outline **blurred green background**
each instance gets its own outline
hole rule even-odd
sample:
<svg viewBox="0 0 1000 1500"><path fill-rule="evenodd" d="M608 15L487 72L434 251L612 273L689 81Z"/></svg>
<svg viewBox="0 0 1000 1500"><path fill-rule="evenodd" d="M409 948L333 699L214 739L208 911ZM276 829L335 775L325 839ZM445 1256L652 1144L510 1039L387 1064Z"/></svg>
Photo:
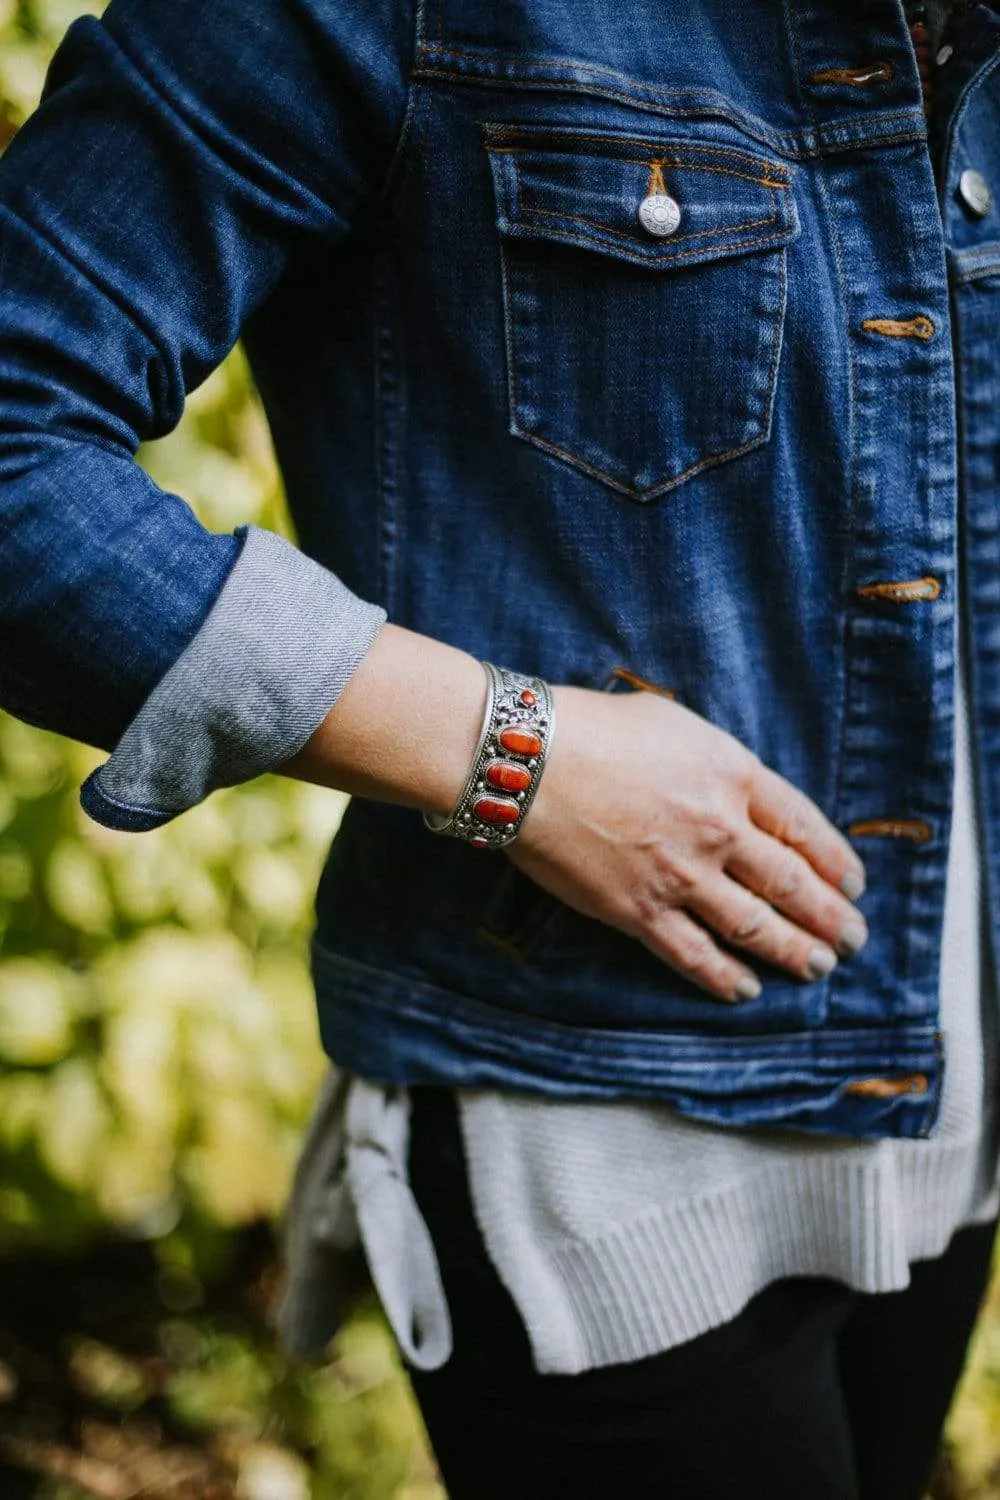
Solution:
<svg viewBox="0 0 1000 1500"><path fill-rule="evenodd" d="M0 1458L38 1475L29 1489L0 1474L0 1495L72 1500L91 1495L172 1500L444 1500L393 1345L374 1305L362 1304L319 1367L289 1367L273 1350L263 1315L278 1274L274 1237L312 1098L324 1070L305 958L315 882L344 805L341 795L270 777L219 794L164 829L140 835L118 834L87 819L78 805L78 784L104 756L0 714ZM159 484L184 496L213 530L253 521L292 536L268 434L240 348L190 398L180 427L139 457ZM1000 1282L991 1295L950 1425L948 1458L934 1488L937 1500L1000 1498ZM35 107L51 50L83 5L79 0L0 0L0 146Z"/></svg>
<svg viewBox="0 0 1000 1500"><path fill-rule="evenodd" d="M273 776L217 794L169 827L135 837L89 821L78 805L79 782L105 756L0 715L0 1412L0 1455L54 1476L37 1492L48 1500L80 1495L229 1496L259 1499L434 1500L442 1495L394 1348L374 1307L364 1306L336 1341L323 1368L288 1368L269 1345L261 1305L275 1278L274 1237L312 1099L324 1069L305 957L316 880L345 798ZM183 495L215 531L249 520L292 536L268 433L239 348L190 399L181 427L139 457L160 485ZM0 145L35 107L51 50L75 16L92 8L75 0L0 0Z"/></svg>

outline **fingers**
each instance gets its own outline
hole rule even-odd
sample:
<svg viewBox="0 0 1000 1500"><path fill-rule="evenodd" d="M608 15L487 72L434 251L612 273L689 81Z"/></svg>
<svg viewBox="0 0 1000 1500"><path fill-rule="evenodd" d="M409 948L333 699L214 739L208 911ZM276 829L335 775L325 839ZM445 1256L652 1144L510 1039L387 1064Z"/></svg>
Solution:
<svg viewBox="0 0 1000 1500"><path fill-rule="evenodd" d="M743 886L786 915L792 921L834 948L843 957L857 952L867 940L868 928L863 916L852 904L815 871L803 855L770 835L752 826L726 861L726 872ZM732 909L726 915L730 922L737 922L742 898L733 892Z"/></svg>
<svg viewBox="0 0 1000 1500"><path fill-rule="evenodd" d="M753 971L720 948L710 933L682 910L665 908L659 917L636 934L647 948L670 967L717 999L730 1002L754 998L761 993L761 983Z"/></svg>
<svg viewBox="0 0 1000 1500"><path fill-rule="evenodd" d="M864 889L864 866L848 841L825 816L813 801L786 779L762 763L757 763L751 783L748 814L760 828L798 851L826 881L852 899L856 899Z"/></svg>
<svg viewBox="0 0 1000 1500"><path fill-rule="evenodd" d="M781 914L762 897L719 871L703 881L688 902L689 909L707 923L712 932L725 942L740 948L807 981L813 981L829 973L837 965L837 954L829 944Z"/></svg>

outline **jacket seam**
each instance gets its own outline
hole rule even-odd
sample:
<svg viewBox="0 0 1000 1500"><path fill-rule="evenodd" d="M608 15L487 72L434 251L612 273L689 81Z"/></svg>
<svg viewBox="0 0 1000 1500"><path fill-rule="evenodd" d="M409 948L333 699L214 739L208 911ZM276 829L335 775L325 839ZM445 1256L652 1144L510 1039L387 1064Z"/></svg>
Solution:
<svg viewBox="0 0 1000 1500"><path fill-rule="evenodd" d="M101 801L120 811L161 818L173 816L186 808L172 809L145 804L134 804L121 799L108 792L101 783L98 771L91 777L91 788Z"/></svg>
<svg viewBox="0 0 1000 1500"><path fill-rule="evenodd" d="M147 342L158 357L163 370L162 377L167 383L167 405L173 404L177 411L176 418L169 410L165 418L174 424L179 417L183 404L183 389L178 402L178 383L170 373L175 363L172 355L158 334L138 311L121 298L116 289L102 282L91 268L72 255L43 229L5 203L0 202L0 217L6 215L9 220L19 224L52 254L61 260L122 315ZM77 446L81 441L89 446L99 446L119 456L124 449L131 452L128 445L116 444L106 439L89 434L85 439L67 439Z"/></svg>
<svg viewBox="0 0 1000 1500"><path fill-rule="evenodd" d="M783 1064L786 1058L772 1050L776 1042L787 1042L824 1068L870 1066L866 1055L859 1062L857 1044L875 1046L883 1037L900 1046L901 1067L926 1056L929 1046L936 1050L934 1019L909 1018L882 1025L804 1027L760 1034L734 1033L708 1035L679 1027L672 1030L635 1027L624 1030L594 1025L571 1025L553 1018L532 1015L521 1018L532 1030L549 1032L554 1046L569 1039L582 1050L604 1051L610 1041L625 1037L629 1043L663 1045L666 1037L675 1053L674 1062L680 1069L700 1069L707 1052L717 1058L737 1052L758 1054L752 1061ZM316 968L348 969L354 971L337 1000L363 998L366 1004L392 1005L393 1012L416 1019L428 1017L436 1023L450 1024L451 1015L443 1009L427 1009L445 1002L461 1023L493 1032L497 1021L508 1022L511 1012L487 1001L405 973L382 967L332 948L315 935L310 946ZM316 988L321 1005L324 999L321 983ZM517 1039L517 1033L503 1033L504 1040Z"/></svg>
<svg viewBox="0 0 1000 1500"><path fill-rule="evenodd" d="M778 222L775 214L764 218L671 236L669 243L657 254L654 247L650 247L649 259L654 262L661 260L668 261L679 258L670 253L674 245L700 239L718 238L751 229L774 225ZM595 220L584 214L541 208L526 200L522 194L522 223L533 217L542 217L588 225L593 228L624 240L627 246L635 246L624 227Z"/></svg>
<svg viewBox="0 0 1000 1500"><path fill-rule="evenodd" d="M417 78L446 80L452 83L503 90L561 92L609 99L663 118L709 117L723 120L749 138L796 161L812 160L842 150L849 150L862 143L867 147L912 139L923 140L927 136L913 107L879 112L862 119L824 124L822 128L812 125L799 137L774 130L764 122L750 120L720 103L706 102L700 109L682 103L672 107L671 101L652 96L654 86L641 83L635 85L640 92L630 92L587 80L572 79L567 81L549 77L511 77L489 74L473 74L446 68L435 68L419 60L416 65ZM863 135L866 124L873 129L896 120L908 121L908 128ZM584 71L594 71L585 64Z"/></svg>
<svg viewBox="0 0 1000 1500"><path fill-rule="evenodd" d="M412 20L410 30L410 58L405 81L404 105L394 145L390 155L381 186L374 196L373 210L382 206L388 197L399 171L413 130L413 124L417 111L417 59L423 32L426 0L415 0L412 10Z"/></svg>
<svg viewBox="0 0 1000 1500"><path fill-rule="evenodd" d="M770 247L781 249L794 237L794 229L782 226L771 233L750 234L735 238L732 244L697 246L668 256L651 248L650 254L641 254L641 246L634 246L619 232L619 238L608 242L606 248L613 251L619 258L641 266L667 269L675 263L698 257L716 259L729 252L744 253L757 249ZM604 239L597 235L573 232L569 229L563 230L547 226L537 226L536 231L564 243L571 243L585 248L604 243ZM732 226L716 233L733 233L753 226ZM521 222L529 229L533 227L522 218ZM773 220L763 221L770 224Z"/></svg>
<svg viewBox="0 0 1000 1500"><path fill-rule="evenodd" d="M186 108L182 109L164 90L161 84L123 44L119 36L105 26L103 30L109 42L159 103L208 154L214 160L248 181L260 178L289 187L306 198L343 226L343 215L333 202L315 187L275 165L266 157L245 146L220 122L220 133L230 151L220 150L219 141L205 132L200 123Z"/></svg>
<svg viewBox="0 0 1000 1500"><path fill-rule="evenodd" d="M638 147L642 152L652 152L666 164L685 166L698 170L709 170L695 162L685 162L679 158L684 155L698 154L717 159L730 158L745 167L763 168L782 174L786 180L780 186L790 186L794 169L783 163L764 159L751 152L713 143L691 142L675 137L644 137L612 131L579 130L561 123L548 126L531 124L513 125L487 120L482 125L488 148L495 151L522 154L543 153L555 143L581 144L615 148L622 145ZM629 162L632 158L618 156L612 148L611 159ZM775 186L774 182L763 183L759 176L748 179L766 186ZM737 176L743 175L734 168L716 167ZM678 157L672 160L667 153L673 150L678 151ZM646 166L650 163L645 158L634 163Z"/></svg>
<svg viewBox="0 0 1000 1500"><path fill-rule="evenodd" d="M660 164L684 170L720 174L746 181L768 188L787 188L789 184L786 180L779 183L737 171L733 168L708 162L688 161L667 155L659 150L654 143L650 142L651 154L655 155ZM535 145L517 146L500 146L487 147L499 154L537 156L546 154ZM634 165L648 169L650 163L648 159L625 156L601 156L589 152L584 154L595 160L606 160L625 165ZM592 139L583 136L582 140Z"/></svg>

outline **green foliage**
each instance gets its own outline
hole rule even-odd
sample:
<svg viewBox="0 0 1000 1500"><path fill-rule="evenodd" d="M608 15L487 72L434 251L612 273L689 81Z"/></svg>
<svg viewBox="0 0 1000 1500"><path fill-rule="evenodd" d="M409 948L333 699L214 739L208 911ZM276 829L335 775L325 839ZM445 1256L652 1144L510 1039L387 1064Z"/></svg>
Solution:
<svg viewBox="0 0 1000 1500"><path fill-rule="evenodd" d="M0 1190L0 1230L7 1245L71 1245L108 1229L157 1238L174 1232L211 1257L213 1236L264 1215L276 1220L286 1194L305 1116L324 1067L305 959L316 880L345 801L342 795L272 777L221 792L163 829L137 836L105 829L82 814L78 784L104 755L6 717L0 718L0 1110L0 1139L6 1159ZM207 524L221 530L243 519L288 529L266 429L239 351L191 397L181 428L140 454L154 478L190 498Z"/></svg>
<svg viewBox="0 0 1000 1500"><path fill-rule="evenodd" d="M275 1226L284 1204L306 1117L324 1069L306 957L316 880L346 800L342 795L269 776L219 793L161 830L138 835L118 833L90 821L78 804L78 785L105 755L0 714L0 1247L5 1252L84 1253L111 1235L151 1243L167 1277L191 1283L224 1271L240 1228L263 1219ZM392 1343L378 1315L370 1310L343 1330L322 1369L293 1370L249 1327L214 1328L207 1314L168 1315L161 1326L169 1369L165 1398L173 1420L238 1453L239 1494L323 1500L433 1500L441 1495ZM183 496L209 528L225 532L248 520L293 537L268 432L240 347L190 398L179 428L140 451L139 460L161 486ZM0 0L0 145L36 106L51 50L75 15L103 8L76 0ZM90 1338L69 1341L69 1379L123 1420L149 1396L142 1370L119 1351ZM52 1496L87 1493L61 1481Z"/></svg>

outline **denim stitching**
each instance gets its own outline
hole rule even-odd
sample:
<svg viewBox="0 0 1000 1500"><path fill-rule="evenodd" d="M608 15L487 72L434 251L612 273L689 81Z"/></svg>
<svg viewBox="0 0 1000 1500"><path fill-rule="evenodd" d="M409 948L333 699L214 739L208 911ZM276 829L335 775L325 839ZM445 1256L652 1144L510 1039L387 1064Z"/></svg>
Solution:
<svg viewBox="0 0 1000 1500"><path fill-rule="evenodd" d="M519 425L517 417L517 384L516 365L512 351L512 318L504 250L501 246L501 258L504 296L511 430L514 435L562 458L628 496L648 500L667 492L702 470L737 456L760 445L764 440L766 429L743 443L700 459L679 474L646 489L640 490L617 479L608 471L603 470L573 452L536 435ZM768 412L772 409L778 362L782 341L780 334L786 297L787 267L784 249L779 247L780 265L779 270L778 331L773 343L765 407Z"/></svg>
<svg viewBox="0 0 1000 1500"><path fill-rule="evenodd" d="M524 126L495 122L482 122L488 149L517 153L542 152L548 144L550 149L558 149L555 143L564 142L569 146L584 144L611 148L607 154L613 159L649 166L649 156L640 160L621 156L614 148L621 145L637 147L665 163L688 165L700 170L710 170L697 163L684 163L682 154L699 154L719 159L731 159L744 165L773 171L783 178L782 187L791 185L793 169L734 148L691 142L640 137L613 133L605 134L579 131L561 124L549 126ZM504 145L504 140L512 137L525 143ZM668 154L674 148L682 155L674 159ZM759 176L753 176L748 180L763 181ZM733 175L742 175L734 169L729 169ZM779 185L768 182L768 186Z"/></svg>
<svg viewBox="0 0 1000 1500"><path fill-rule="evenodd" d="M862 144L867 147L910 140L925 141L926 131L922 117L915 108L873 112L868 116L839 124L826 122L821 129L811 125L803 138L772 131L764 122L752 122L717 102L699 109L643 97L638 93L616 91L596 83L547 79L495 77L491 75L472 75L420 65L417 70L419 76L503 90L551 91L607 99L666 118L694 119L707 117L724 120L747 136L800 161L808 161ZM909 121L909 128L873 134L875 127L897 119Z"/></svg>
<svg viewBox="0 0 1000 1500"><path fill-rule="evenodd" d="M765 441L767 424L761 433L735 447L711 453L669 479L645 489L638 489L632 484L626 484L594 463L522 427L517 419L519 400L517 393L517 364L513 349L513 309L507 272L507 252L501 244L501 276L504 306L505 347L507 351L508 403L511 434L563 459L608 484L622 494L644 499L654 499L701 471L755 449ZM768 392L765 399L765 408L770 414L774 403L774 393L781 347L781 326L784 322L784 306L787 290L787 258L784 249L780 247L780 269L778 273L778 336L774 340L768 377ZM586 247L590 243L565 233L560 239ZM740 247L744 252L763 241L762 237L758 236ZM675 258L679 261L689 259L698 251L687 251ZM762 243L774 243L774 237L767 237ZM772 191L777 216L778 200ZM630 255L624 254L625 260L634 260ZM518 205L517 188L514 204ZM638 261L644 267L647 261Z"/></svg>
<svg viewBox="0 0 1000 1500"><path fill-rule="evenodd" d="M805 148L796 138L773 131L760 122L755 126L738 113L717 102L703 108L680 105L672 108L669 101L661 103L654 99L646 99L637 94L612 89L596 83L564 82L556 79L512 78L468 74L420 65L417 72L423 78L440 78L452 83L463 83L493 89L539 92L539 90L612 100L666 118L698 119L708 117L722 119L752 139L758 140L772 149L780 149L796 159L808 159L818 154L811 143ZM912 115L913 111L900 111L894 113Z"/></svg>
<svg viewBox="0 0 1000 1500"><path fill-rule="evenodd" d="M837 270L837 285L843 311L844 332L848 354L846 362L850 471L848 527L848 541L845 547L841 583L841 595L846 598L852 558L856 550L856 515L859 478L856 432L856 374L854 350L850 336L850 316L843 246L823 173L817 173L817 191L821 200ZM849 610L845 605L841 629L840 659L844 662L840 717L833 781L835 806L841 807L846 753L846 727L850 689L850 657L848 637ZM798 34L790 0L782 0L793 63L793 85L796 99L816 131L817 125L811 101L806 99L798 81L802 72Z"/></svg>
<svg viewBox="0 0 1000 1500"><path fill-rule="evenodd" d="M380 597L389 613L393 612L395 604L397 530L395 508L397 485L397 460L394 426L394 399L396 391L393 328L391 324L392 300L386 289L391 270L387 263L388 251L380 246L373 259L373 282L374 316L372 321L373 397L373 462L374 466Z"/></svg>
<svg viewBox="0 0 1000 1500"><path fill-rule="evenodd" d="M94 789L102 800L117 810L141 815L145 817L168 818L186 810L186 808L176 809L163 809L141 804L133 804L114 796L106 791L101 784L99 777L95 776L93 781Z"/></svg>
<svg viewBox="0 0 1000 1500"><path fill-rule="evenodd" d="M783 227L775 233L768 235L753 235L729 245L711 246L711 251L718 255L728 249L744 252L759 248L775 247L780 248L794 233L793 229ZM608 245L619 258L644 266L657 263L652 260L653 251L649 254L641 254L638 244L633 251L624 243L618 241ZM586 249L595 243L595 236L576 235L569 231L551 229L548 234L563 243L576 244ZM704 247L696 246L669 258L669 265L703 255Z"/></svg>
<svg viewBox="0 0 1000 1500"><path fill-rule="evenodd" d="M660 160L664 165L668 165L684 170L724 175L757 184L769 188L789 188L789 183L742 173L731 168L661 156ZM506 147L488 146L486 149L509 155L524 155L537 157L541 154L538 147ZM596 161L611 161L617 164L641 166L645 168L649 166L649 161L630 157L603 157L593 156L589 159ZM558 155L571 155L566 152Z"/></svg>
<svg viewBox="0 0 1000 1500"><path fill-rule="evenodd" d="M387 199L396 178L412 133L412 126L417 114L417 62L419 55L425 15L425 0L415 0L410 62L406 84L406 91L403 113L397 137L386 170L382 185L374 201L376 207Z"/></svg>
<svg viewBox="0 0 1000 1500"><path fill-rule="evenodd" d="M726 1062L733 1053L740 1053L739 1066L751 1061L784 1065L791 1071L802 1057L832 1071L839 1067L857 1070L859 1051L868 1056L886 1040L892 1045L894 1060L924 1062L929 1041L937 1035L927 1023L917 1021L872 1028L863 1035L845 1028L821 1032L804 1028L766 1035L736 1034L708 1038L685 1029L668 1032L672 1059L677 1069L697 1078L703 1073L705 1060ZM360 978L342 992L354 1002L360 993L363 1004L391 1006L393 1013L447 1025L456 1024L508 1047L518 1047L518 1032L509 1028L510 1010L425 980L405 976L329 948L314 937L310 946L317 968L325 966L341 975L347 970L355 971ZM519 1019L533 1032L532 1045L549 1049L557 1058L568 1041L580 1050L601 1056L618 1039L611 1029L573 1025L553 1019L524 1016ZM652 1042L662 1047L664 1032L643 1031L638 1034L639 1045ZM776 1058L773 1049L777 1042L785 1055ZM714 998L703 993L698 997L715 1006ZM637 1040L635 1032L625 1034L629 1041ZM406 999L399 994L405 986Z"/></svg>
<svg viewBox="0 0 1000 1500"><path fill-rule="evenodd" d="M671 236L668 243L647 247L650 262L669 261L679 258L671 253L675 245L697 239L716 238L753 228L775 225L778 221L774 215L765 218ZM596 229L621 237L626 235L626 242L635 244L636 248L640 248L640 242L628 239L628 227L622 224L613 225L594 220L585 215L544 209L525 203L521 223L532 217L543 217L589 225Z"/></svg>

